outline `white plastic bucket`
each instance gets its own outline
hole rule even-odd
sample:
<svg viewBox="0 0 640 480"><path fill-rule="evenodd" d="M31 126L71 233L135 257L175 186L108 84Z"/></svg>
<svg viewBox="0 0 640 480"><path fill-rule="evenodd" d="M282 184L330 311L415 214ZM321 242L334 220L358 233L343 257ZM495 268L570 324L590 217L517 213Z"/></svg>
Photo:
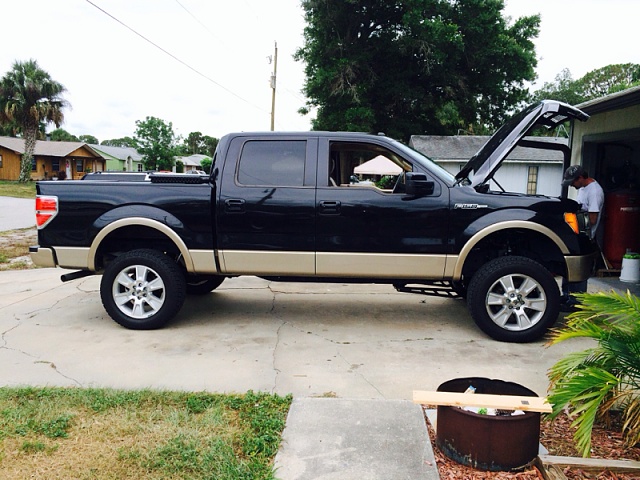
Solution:
<svg viewBox="0 0 640 480"><path fill-rule="evenodd" d="M620 277L620 281L624 282L633 283L640 283L640 259L622 258L622 265Z"/></svg>

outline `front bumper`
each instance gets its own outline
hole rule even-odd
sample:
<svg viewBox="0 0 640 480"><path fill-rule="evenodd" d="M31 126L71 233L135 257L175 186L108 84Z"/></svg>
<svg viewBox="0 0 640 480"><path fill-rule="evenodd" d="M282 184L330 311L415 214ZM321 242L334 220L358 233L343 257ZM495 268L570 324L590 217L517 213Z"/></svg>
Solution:
<svg viewBox="0 0 640 480"><path fill-rule="evenodd" d="M580 282L588 279L593 272L593 269L598 253L599 252L595 251L589 254L576 256L565 256L565 260L567 268L567 280L570 282Z"/></svg>

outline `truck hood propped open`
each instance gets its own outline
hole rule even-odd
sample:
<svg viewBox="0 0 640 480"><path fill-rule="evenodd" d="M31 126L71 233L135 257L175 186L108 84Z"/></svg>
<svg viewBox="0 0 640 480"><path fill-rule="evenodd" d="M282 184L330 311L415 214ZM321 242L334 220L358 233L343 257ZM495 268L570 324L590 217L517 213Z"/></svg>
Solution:
<svg viewBox="0 0 640 480"><path fill-rule="evenodd" d="M464 183L474 187L487 183L493 176L504 160L515 147L520 140L535 126L542 125L553 128L569 119L576 119L582 121L587 121L590 116L580 110L562 102L549 100L544 100L528 107L508 120L466 164L455 176L458 183ZM473 173L469 180L469 175Z"/></svg>

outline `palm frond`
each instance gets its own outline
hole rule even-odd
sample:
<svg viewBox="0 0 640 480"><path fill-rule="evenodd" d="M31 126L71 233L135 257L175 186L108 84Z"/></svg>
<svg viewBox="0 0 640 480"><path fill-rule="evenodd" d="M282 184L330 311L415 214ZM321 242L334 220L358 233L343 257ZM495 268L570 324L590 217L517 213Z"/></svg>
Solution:
<svg viewBox="0 0 640 480"><path fill-rule="evenodd" d="M615 394L619 385L617 378L605 371L594 367L588 367L557 384L555 389L548 397L549 402L553 405L552 419L558 413L568 406L571 416L576 416L571 425L577 428L574 436L578 448L583 456L589 456L592 429L599 412L600 405Z"/></svg>
<svg viewBox="0 0 640 480"><path fill-rule="evenodd" d="M556 384L559 381L566 378L575 371L586 366L596 364L600 362L600 358L603 353L600 348L596 347L595 348L587 349L581 351L568 353L554 364L548 371L548 376L552 386Z"/></svg>
<svg viewBox="0 0 640 480"><path fill-rule="evenodd" d="M584 321L591 321L605 328L615 325L624 330L630 330L639 329L638 322L629 322L630 318L640 318L640 299L632 294L628 291L623 296L616 291L592 293L576 294L580 302L580 308L568 316L568 323L581 323Z"/></svg>

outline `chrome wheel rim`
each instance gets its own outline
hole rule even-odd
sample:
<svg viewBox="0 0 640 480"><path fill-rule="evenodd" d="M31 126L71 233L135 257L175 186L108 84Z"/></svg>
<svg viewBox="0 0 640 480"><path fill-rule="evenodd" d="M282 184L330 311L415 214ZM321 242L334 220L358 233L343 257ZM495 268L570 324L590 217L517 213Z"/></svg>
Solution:
<svg viewBox="0 0 640 480"><path fill-rule="evenodd" d="M491 320L499 327L511 331L525 331L536 325L542 318L547 308L548 300L544 290L536 280L526 275L520 274L510 274L501 277L493 283L487 294L486 303L486 310Z"/></svg>
<svg viewBox="0 0 640 480"><path fill-rule="evenodd" d="M127 267L120 271L114 280L112 288L113 299L117 307L121 312L129 317L136 319L143 319L151 317L161 309L165 301L166 289L162 279L155 270L143 265L135 265Z"/></svg>

